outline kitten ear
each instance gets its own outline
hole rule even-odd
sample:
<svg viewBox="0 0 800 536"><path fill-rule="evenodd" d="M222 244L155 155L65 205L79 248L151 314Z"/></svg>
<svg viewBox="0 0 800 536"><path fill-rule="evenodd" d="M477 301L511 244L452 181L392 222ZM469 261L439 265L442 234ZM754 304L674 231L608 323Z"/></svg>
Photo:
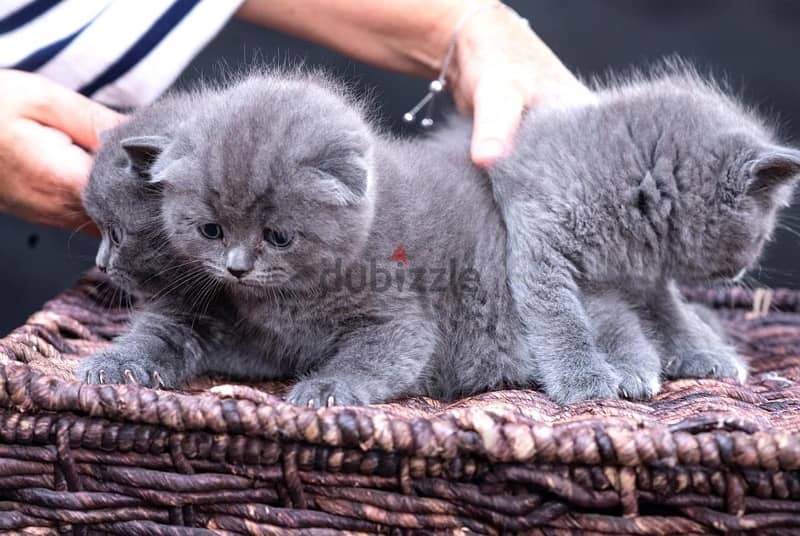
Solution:
<svg viewBox="0 0 800 536"><path fill-rule="evenodd" d="M369 140L365 138L355 137L350 138L344 137L337 143L328 147L326 151L312 161L306 162L307 167L313 170L315 181L309 193L322 202L343 206L357 203L366 195L371 167L371 153Z"/></svg>
<svg viewBox="0 0 800 536"><path fill-rule="evenodd" d="M757 158L750 163L751 180L748 186L748 193L752 195L770 194L777 187L800 177L800 151L792 148L784 147L770 147L762 152Z"/></svg>
<svg viewBox="0 0 800 536"><path fill-rule="evenodd" d="M338 200L338 204L349 204L363 197L366 192L369 172L366 158L360 155L345 155L339 158L329 159L317 166L317 170L322 180L331 183L326 185Z"/></svg>
<svg viewBox="0 0 800 536"><path fill-rule="evenodd" d="M120 142L130 161L132 169L140 176L144 178L150 178L150 168L161 153L168 146L169 140L163 136L139 136L124 139Z"/></svg>

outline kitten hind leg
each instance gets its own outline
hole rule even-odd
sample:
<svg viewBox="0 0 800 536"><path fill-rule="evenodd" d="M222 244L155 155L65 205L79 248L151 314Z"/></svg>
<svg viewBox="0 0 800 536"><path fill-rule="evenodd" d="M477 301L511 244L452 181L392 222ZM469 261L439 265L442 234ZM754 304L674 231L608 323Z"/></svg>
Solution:
<svg viewBox="0 0 800 536"><path fill-rule="evenodd" d="M669 378L732 378L743 384L747 377L747 368L734 349L724 341L723 335L708 322L703 320L692 306L685 303L674 283L669 283L648 293L645 304L648 320L656 336L656 341L660 348L664 375Z"/></svg>
<svg viewBox="0 0 800 536"><path fill-rule="evenodd" d="M615 368L620 377L619 389L622 397L634 399L644 399L652 397L660 391L661 386L660 382L661 364L657 350L647 336L637 315L618 293L607 291L590 291L584 294L584 302L593 327L595 343L601 351L605 352L611 366Z"/></svg>

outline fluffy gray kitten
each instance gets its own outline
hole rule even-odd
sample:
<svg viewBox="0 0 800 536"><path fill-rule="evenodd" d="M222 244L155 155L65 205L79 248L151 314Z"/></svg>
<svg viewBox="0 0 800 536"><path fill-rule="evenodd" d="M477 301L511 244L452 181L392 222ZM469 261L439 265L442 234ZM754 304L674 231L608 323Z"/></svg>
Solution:
<svg viewBox="0 0 800 536"><path fill-rule="evenodd" d="M638 77L599 91L597 103L570 110L537 108L525 116L512 154L489 169L495 198L508 229L507 258L509 283L523 335L535 366L535 375L549 395L561 403L615 396L619 387L628 390L644 385L644 397L657 391L660 370L668 377L732 377L744 382L747 368L716 332L682 301L675 284L695 284L731 278L753 266L773 232L779 208L787 205L800 170L800 151L780 145L768 123L689 70L667 70L646 78ZM598 333L606 337L616 332L633 351L609 354L597 344ZM589 303L605 302L595 315Z"/></svg>
<svg viewBox="0 0 800 536"><path fill-rule="evenodd" d="M135 142L142 133L167 135L183 121L191 108L191 98L177 95L165 98L133 115L124 123L101 134L101 146L96 155L93 168L83 195L83 204L100 231L101 240L96 257L96 264L120 289L138 297L148 296L161 290L165 284L158 275L169 262L170 256L162 254L165 243L160 224L160 188L149 181L148 168L155 156L147 147L142 147Z"/></svg>
<svg viewBox="0 0 800 536"><path fill-rule="evenodd" d="M243 321L236 328L257 350L242 359L262 375L299 379L288 399L300 404L367 404L410 394L428 394L446 398L528 381L531 364L520 348L506 284L504 228L486 176L471 166L462 166L462 156L417 142L394 140L370 127L361 105L349 100L337 86L318 77L255 75L222 92L220 98L207 102L173 137L153 137L152 149L163 150L150 171L154 181L163 186L163 225L171 246L180 258L198 260L235 306Z"/></svg>
<svg viewBox="0 0 800 536"><path fill-rule="evenodd" d="M695 282L730 275L729 266L750 265L773 226L784 175L796 172L790 150L747 156L765 167L737 189L722 163L741 158L742 147L694 145L714 138L718 130L693 120L671 124L652 114L669 112L677 80L693 81L685 91L700 117L731 114L737 105L691 76L642 80L602 95L597 105L571 111L539 110L525 119L515 153L491 170L493 182L469 164L465 129L434 142L395 141L370 128L361 107L347 99L337 87L315 77L255 76L197 105L197 114L173 135L138 140L139 150L158 156L146 171L164 190L162 213L164 230L175 258L193 261L221 288L222 302L235 310L211 311L216 332L235 334L225 349L241 347L233 357L204 346L195 352L172 352L159 362L133 347L126 350L133 359L180 381L208 367L235 367L246 377L303 377L290 394L290 401L315 405L377 402L406 393L450 398L494 387L540 384L558 402L605 396L648 396L657 390L662 361L670 376L740 375L744 368L716 334L679 300L671 280ZM670 214L687 209L697 219L709 210L703 232L694 239L728 258L709 263L675 241L689 240L695 220ZM659 166L647 166L647 156L659 161L665 139L677 140L674 173L683 172L682 184L664 189ZM190 327L156 334L168 347L181 348L198 339ZM716 193L732 206L758 204L758 211L716 210ZM764 134L752 117L740 113L738 127ZM743 246L752 246L744 264L736 257ZM717 168L707 168L710 154L722 162ZM679 277L684 265L692 265L691 277ZM647 137L655 127L661 132L655 141ZM647 94L653 102L638 103Z"/></svg>
<svg viewBox="0 0 800 536"><path fill-rule="evenodd" d="M213 284L191 260L176 258L160 226L161 188L150 181L149 169L157 155L142 136L168 136L195 111L197 101L212 99L215 93L200 91L170 95L134 114L123 124L102 134L102 141L83 198L87 212L101 231L101 240L96 259L97 268L107 273L114 285L137 298L138 305L128 332L117 338L111 346L82 361L77 376L88 383L122 383L131 382L154 386L175 387L198 374L216 370L220 362L237 361L235 352L244 346L233 328L236 324L235 312L220 295L212 292Z"/></svg>

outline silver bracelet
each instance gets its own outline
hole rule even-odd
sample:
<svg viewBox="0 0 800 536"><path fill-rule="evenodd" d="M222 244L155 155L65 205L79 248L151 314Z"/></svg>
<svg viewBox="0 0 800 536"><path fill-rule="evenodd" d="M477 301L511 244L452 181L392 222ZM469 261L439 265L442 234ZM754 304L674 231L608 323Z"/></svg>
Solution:
<svg viewBox="0 0 800 536"><path fill-rule="evenodd" d="M460 32L469 20L474 16L490 8L492 9L501 7L514 11L499 0L490 4L485 4L476 6L461 16L457 23L451 36L447 51L445 56L437 79L430 82L428 93L410 110L404 114L403 119L406 123L413 123L418 113L426 106L425 117L421 118L420 125L424 128L429 128L434 125L433 114L433 110L436 96L442 92L446 86L446 75L454 55L458 36ZM524 24L529 26L528 20L517 15Z"/></svg>

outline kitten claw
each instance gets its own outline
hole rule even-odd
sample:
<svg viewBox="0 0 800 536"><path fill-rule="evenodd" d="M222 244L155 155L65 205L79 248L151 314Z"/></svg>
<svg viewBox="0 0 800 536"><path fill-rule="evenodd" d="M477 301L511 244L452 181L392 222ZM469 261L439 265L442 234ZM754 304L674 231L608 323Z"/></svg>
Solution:
<svg viewBox="0 0 800 536"><path fill-rule="evenodd" d="M158 371L152 371L151 375L153 378L155 383L155 387L161 389L159 388L164 388L165 384Z"/></svg>
<svg viewBox="0 0 800 536"><path fill-rule="evenodd" d="M331 407L335 406L335 397L332 395L330 395L327 399L326 403L326 407L330 408Z"/></svg>
<svg viewBox="0 0 800 536"><path fill-rule="evenodd" d="M123 373L126 378L128 383L131 384L138 385L139 382L137 380L133 372L129 369L124 369Z"/></svg>
<svg viewBox="0 0 800 536"><path fill-rule="evenodd" d="M98 377L100 385L101 384L105 384L106 382L106 375L104 370L100 370L98 373Z"/></svg>

